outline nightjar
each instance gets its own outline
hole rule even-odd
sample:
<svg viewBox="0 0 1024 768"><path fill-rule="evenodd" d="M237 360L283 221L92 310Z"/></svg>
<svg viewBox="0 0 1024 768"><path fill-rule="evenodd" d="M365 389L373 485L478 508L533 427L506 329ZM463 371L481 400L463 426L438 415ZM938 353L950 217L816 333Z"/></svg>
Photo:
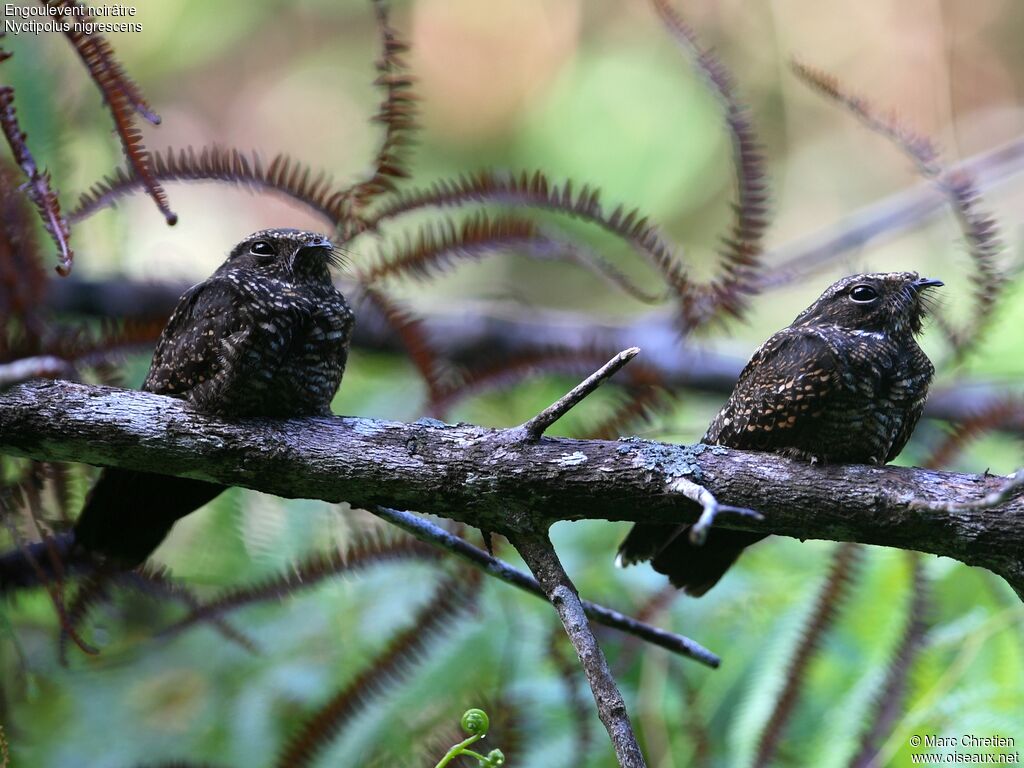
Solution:
<svg viewBox="0 0 1024 768"><path fill-rule="evenodd" d="M338 253L324 235L292 229L269 229L254 233L237 245L210 278L187 291L181 298L157 344L142 390L182 398L199 411L226 417L260 416L285 418L328 414L345 367L355 317L342 294L333 286L328 267L338 263ZM90 493L74 529L75 546L103 557L122 569L137 566L159 545L175 522L226 490L215 483L112 468L104 470Z"/></svg>
<svg viewBox="0 0 1024 768"><path fill-rule="evenodd" d="M765 341L744 368L731 395L700 442L747 450L770 451L811 462L885 464L899 455L920 418L935 369L916 341L929 307L928 290L944 284L909 272L857 274L837 281L787 327ZM625 565L648 560L676 586L697 597L714 586L746 547L764 538L759 534L712 527L704 545L691 544L688 526L636 524L619 548L619 563Z"/></svg>

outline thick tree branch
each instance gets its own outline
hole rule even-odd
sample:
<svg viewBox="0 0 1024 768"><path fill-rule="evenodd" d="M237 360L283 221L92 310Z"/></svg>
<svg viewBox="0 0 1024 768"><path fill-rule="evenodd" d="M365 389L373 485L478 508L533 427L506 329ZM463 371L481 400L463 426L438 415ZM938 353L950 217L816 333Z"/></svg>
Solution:
<svg viewBox="0 0 1024 768"><path fill-rule="evenodd" d="M511 534L509 539L537 578L547 597L557 612L565 630L577 653L594 697L600 718L612 741L619 764L623 768L646 768L646 763L636 740L624 701L587 618L577 590L565 571L547 535Z"/></svg>
<svg viewBox="0 0 1024 768"><path fill-rule="evenodd" d="M536 442L507 440L509 431L423 420L412 424L357 418L323 418L280 421L261 419L228 422L193 412L181 401L152 394L54 380L19 384L0 394L0 452L53 461L74 461L185 476L255 489L283 496L345 501L371 510L378 505L411 509L456 519L490 531L539 534L557 520L601 519L682 524L695 522L694 505L670 488L680 476L697 482L725 504L758 510L765 520L732 515L717 522L724 527L790 536L883 545L949 556L1000 573L1024 596L1024 498L1017 496L991 507L961 509L951 505L976 500L1003 489L1006 478L904 468L851 465L820 467L768 454L705 446L677 446L636 439L607 441L544 438Z"/></svg>

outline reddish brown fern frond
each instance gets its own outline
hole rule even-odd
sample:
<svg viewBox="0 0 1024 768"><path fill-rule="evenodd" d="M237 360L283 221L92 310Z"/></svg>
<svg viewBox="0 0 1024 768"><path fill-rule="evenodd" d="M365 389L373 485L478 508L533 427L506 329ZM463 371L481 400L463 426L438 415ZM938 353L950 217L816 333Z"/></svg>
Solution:
<svg viewBox="0 0 1024 768"><path fill-rule="evenodd" d="M956 424L951 432L944 437L932 450L922 466L929 468L940 468L949 466L970 443L995 430L1014 429L1024 432L1024 396L1007 395L987 402L967 418Z"/></svg>
<svg viewBox="0 0 1024 768"><path fill-rule="evenodd" d="M63 632L85 653L91 655L99 654L99 650L88 643L80 636L70 619L64 601L62 580L52 578L30 549L22 540L9 516L7 506L14 497L7 493L8 489L4 488L0 490L0 519L8 530L15 545L22 552L38 583L44 586L50 599ZM52 540L48 536L43 538L51 572L58 574L62 571L60 556L55 547L51 546Z"/></svg>
<svg viewBox="0 0 1024 768"><path fill-rule="evenodd" d="M0 354L0 360L8 359L15 360L32 356L50 357L63 362L69 370L92 369L101 374L119 356L132 352L148 350L159 336L165 323L163 319L153 320L106 321L99 329L90 329L79 326L50 326L40 339L33 339L22 334L8 339L7 344Z"/></svg>
<svg viewBox="0 0 1024 768"><path fill-rule="evenodd" d="M934 181L947 198L965 239L974 268L969 277L973 289L973 307L971 317L962 329L956 329L946 322L938 323L949 338L956 358L961 358L971 346L978 341L992 314L1005 286L1006 276L999 270L996 260L1002 246L996 220L979 210L980 195L972 178L964 171L947 172L941 162L939 150L932 141L905 126L893 115L880 116L867 99L848 93L833 76L817 71L794 61L792 67L797 76L821 93L845 106L872 130L891 141L912 160L921 175Z"/></svg>
<svg viewBox="0 0 1024 768"><path fill-rule="evenodd" d="M708 718L701 703L700 689L692 680L682 665L670 665L667 671L669 678L666 684L671 688L681 691L684 704L682 726L686 732L693 750L688 764L694 768L709 768L712 764L712 756L713 746L716 742L716 734L712 729Z"/></svg>
<svg viewBox="0 0 1024 768"><path fill-rule="evenodd" d="M920 553L908 551L905 555L912 569L912 581L909 606L905 626L894 652L888 663L884 682L875 700L874 710L869 720L870 724L863 732L858 753L849 764L850 768L871 768L878 765L877 759L879 750L904 712L904 704L910 671L917 656L923 645L928 627L927 615L930 602L930 591Z"/></svg>
<svg viewBox="0 0 1024 768"><path fill-rule="evenodd" d="M58 197L52 187L49 173L40 171L26 143L26 135L20 128L14 106L14 89L3 85L0 89L0 125L16 162L21 168L26 178L25 193L35 206L45 229L57 247L59 264L56 271L65 276L70 273L74 255L70 245L70 229L67 221L61 213Z"/></svg>
<svg viewBox="0 0 1024 768"><path fill-rule="evenodd" d="M954 330L950 336L957 358L961 358L972 344L976 343L990 320L1001 296L1007 279L998 267L997 258L1003 248L996 219L979 210L980 195L971 176L963 171L946 173L939 182L949 198L966 243L975 268L969 276L973 289L973 309L971 317L962 329Z"/></svg>
<svg viewBox="0 0 1024 768"><path fill-rule="evenodd" d="M40 307L47 280L35 235L32 209L25 196L18 191L17 171L5 162L0 162L0 359L7 359L4 352L7 346L7 326L15 317L26 334L34 338L41 332Z"/></svg>
<svg viewBox="0 0 1024 768"><path fill-rule="evenodd" d="M430 405L433 410L443 413L462 400L488 391L499 391L509 388L530 377L540 374L559 374L573 376L587 376L614 355L616 351L598 346L588 348L572 349L557 346L532 349L498 360L485 360L473 367L462 371L456 387L446 390ZM630 386L654 385L660 380L656 371L635 361L616 377L615 383Z"/></svg>
<svg viewBox="0 0 1024 768"><path fill-rule="evenodd" d="M538 237L529 244L527 255L541 261L559 261L583 267L594 274L610 287L646 304L661 304L672 297L666 292L653 293L642 288L615 265L587 244L568 234L559 232L551 226L545 225L538 228Z"/></svg>
<svg viewBox="0 0 1024 768"><path fill-rule="evenodd" d="M295 768L310 765L318 754L335 738L354 716L391 687L401 682L424 657L433 640L456 625L455 619L475 605L481 585L481 572L475 569L464 569L445 579L439 586L433 596L415 615L409 627L393 636L383 651L347 685L340 690L310 717L290 740L275 764Z"/></svg>
<svg viewBox="0 0 1024 768"><path fill-rule="evenodd" d="M451 387L455 373L433 346L422 319L413 313L411 309L399 302L378 286L362 286L360 289L363 296L375 307L397 336L414 366L423 378L428 390L428 402L432 402L439 397L444 390Z"/></svg>
<svg viewBox="0 0 1024 768"><path fill-rule="evenodd" d="M111 574L106 571L97 571L81 580L67 608L67 625L76 631L81 627L92 610L109 599L112 582ZM61 625L58 636L58 657L61 665L66 666L68 661L67 650L67 643L70 637L66 628Z"/></svg>
<svg viewBox="0 0 1024 768"><path fill-rule="evenodd" d="M403 214L428 208L460 207L472 204L489 204L513 207L529 207L566 215L594 225L623 240L644 257L658 270L675 296L688 296L691 286L672 246L662 238L657 228L637 209L627 210L620 205L607 215L601 206L599 190L584 184L577 193L570 180L560 184L552 183L542 171L505 174L490 170L482 170L470 175L462 175L452 180L441 180L428 187L390 196L389 202L367 217L366 226L373 229L386 220Z"/></svg>
<svg viewBox="0 0 1024 768"><path fill-rule="evenodd" d="M413 80L408 74L404 56L409 46L401 40L389 22L389 10L385 0L374 0L376 19L381 38L382 52L376 64L378 76L375 84L384 90L385 96L374 119L385 126L385 134L375 159L373 172L370 178L353 186L347 194L354 200L357 211L361 211L379 195L393 191L395 180L408 177L406 153L411 144L411 134L416 130L416 98L412 91Z"/></svg>
<svg viewBox="0 0 1024 768"><path fill-rule="evenodd" d="M152 599L163 601L172 600L182 604L191 611L199 611L203 605L193 592L177 581L170 578L164 569L155 569L145 565L133 571L118 574L117 579L119 586L129 588ZM221 616L209 616L206 620L216 631L229 641L234 643L254 655L260 653L260 647L253 639L232 625Z"/></svg>
<svg viewBox="0 0 1024 768"><path fill-rule="evenodd" d="M124 155L134 174L151 197L169 225L177 223L177 215L170 209L166 194L152 172L151 160L142 143L142 136L134 121L136 111L149 118L156 118L136 86L128 77L114 55L112 47L102 35L85 31L85 24L92 19L83 13L83 7L75 0L46 0L46 5L80 22L66 25L63 32L78 54L103 96L121 142Z"/></svg>
<svg viewBox="0 0 1024 768"><path fill-rule="evenodd" d="M283 154L277 154L266 165L255 150L248 154L234 148L207 146L198 151L191 147L179 150L169 148L153 155L151 172L156 179L166 182L222 182L239 186L251 192L275 191L307 207L336 227L347 214L349 202L346 193L337 190L325 173L315 173L310 167ZM115 205L119 199L137 191L144 185L138 174L117 169L82 195L71 215L72 221L84 219L102 208Z"/></svg>
<svg viewBox="0 0 1024 768"><path fill-rule="evenodd" d="M336 550L308 555L288 570L257 583L228 590L210 601L193 607L189 614L163 630L162 635L176 634L201 621L207 621L247 605L281 599L317 585L325 580L380 564L409 560L437 560L440 556L438 550L415 539L403 537L390 540L372 539L344 553Z"/></svg>
<svg viewBox="0 0 1024 768"><path fill-rule="evenodd" d="M726 125L732 142L737 198L733 205L734 219L730 234L723 239L722 262L722 275L711 282L709 307L704 312L723 312L739 317L747 307L748 297L758 292L758 280L761 269L762 240L768 225L768 188L765 161L751 122L748 109L738 98L733 77L712 51L701 46L695 33L667 0L652 0L660 19L722 103ZM698 295L694 300L704 302Z"/></svg>
<svg viewBox="0 0 1024 768"><path fill-rule="evenodd" d="M585 433L584 438L604 440L613 440L635 430L636 425L648 423L656 412L664 410L673 400L671 393L660 382L652 382L643 386L629 385L625 387L626 397L614 412Z"/></svg>
<svg viewBox="0 0 1024 768"><path fill-rule="evenodd" d="M810 663L817 649L838 615L849 587L856 576L862 549L860 545L852 543L843 543L836 546L829 572L819 592L801 637L788 664L784 684L777 697L772 713L759 738L754 765L771 765L791 715L802 692Z"/></svg>
<svg viewBox="0 0 1024 768"><path fill-rule="evenodd" d="M887 138L914 162L919 172L926 177L937 178L942 172L939 150L932 140L918 133L901 122L894 113L880 115L866 98L846 91L835 76L813 68L794 60L790 65L797 77L820 93L843 105L871 130Z"/></svg>
<svg viewBox="0 0 1024 768"><path fill-rule="evenodd" d="M528 219L506 215L490 217L485 212L480 212L459 224L449 219L420 228L415 241L407 236L404 244L397 246L377 264L357 277L364 282L375 283L390 277L406 274L422 279L433 278L459 258L477 260L491 253L512 250L534 260L567 263L583 267L611 286L645 303L661 303L667 296L647 293L609 261L589 247L569 236L559 234Z"/></svg>
<svg viewBox="0 0 1024 768"><path fill-rule="evenodd" d="M444 271L457 259L478 260L491 253L509 249L527 249L540 238L535 224L527 219L508 216L490 217L482 211L459 224L449 219L423 226L414 239L407 234L405 242L382 256L380 262L356 274L356 280L371 285L390 277L408 275L426 281Z"/></svg>

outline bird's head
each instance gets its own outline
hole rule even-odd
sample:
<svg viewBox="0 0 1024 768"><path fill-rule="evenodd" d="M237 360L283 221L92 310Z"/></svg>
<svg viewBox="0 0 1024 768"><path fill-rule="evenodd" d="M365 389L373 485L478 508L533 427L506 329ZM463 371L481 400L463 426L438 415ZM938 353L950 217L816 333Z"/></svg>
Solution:
<svg viewBox="0 0 1024 768"><path fill-rule="evenodd" d="M892 272L851 275L836 282L794 320L793 325L832 325L848 329L872 332L881 331L898 334L907 333L916 334L921 331L923 322L931 307L928 290L944 285L940 280L919 277L916 272Z"/></svg>
<svg viewBox="0 0 1024 768"><path fill-rule="evenodd" d="M330 283L329 266L339 266L341 262L339 253L328 238L321 233L286 228L282 229L265 229L252 234L240 242L230 253L223 268L250 270L259 274L294 283Z"/></svg>

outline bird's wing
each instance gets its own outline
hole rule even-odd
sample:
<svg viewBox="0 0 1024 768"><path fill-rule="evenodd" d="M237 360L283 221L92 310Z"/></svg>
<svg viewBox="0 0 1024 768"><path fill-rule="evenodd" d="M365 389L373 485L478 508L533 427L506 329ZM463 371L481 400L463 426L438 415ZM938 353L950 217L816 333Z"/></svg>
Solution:
<svg viewBox="0 0 1024 768"><path fill-rule="evenodd" d="M837 360L831 347L821 335L809 328L786 328L768 339L755 353L742 372L731 395L706 432L703 442L750 450L773 450L801 444L800 434L814 429L818 420L826 410L834 405L840 386Z"/></svg>
<svg viewBox="0 0 1024 768"><path fill-rule="evenodd" d="M258 401L280 367L309 313L308 308L298 302L289 302L286 309L272 301L260 303L245 295L229 279L213 278L192 288L182 296L157 345L143 389L162 394L183 396L201 410L217 413L243 413Z"/></svg>
<svg viewBox="0 0 1024 768"><path fill-rule="evenodd" d="M232 333L239 329L224 327L230 313L226 311L235 297L233 288L223 281L210 280L191 287L180 299L157 343L149 370L142 386L142 390L167 395L186 395L199 381L211 378L219 367L217 349L225 331Z"/></svg>

